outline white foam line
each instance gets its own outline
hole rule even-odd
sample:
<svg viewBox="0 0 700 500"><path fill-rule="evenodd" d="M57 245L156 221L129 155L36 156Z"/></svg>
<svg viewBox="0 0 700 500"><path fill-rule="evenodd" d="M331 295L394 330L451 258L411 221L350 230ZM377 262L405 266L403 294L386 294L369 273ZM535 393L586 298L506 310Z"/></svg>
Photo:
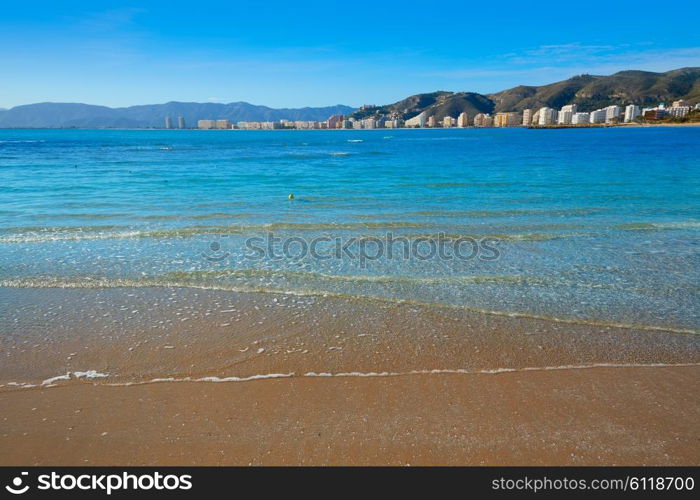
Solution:
<svg viewBox="0 0 700 500"><path fill-rule="evenodd" d="M80 378L89 379L106 378L109 376L108 374L100 373L95 370L90 370L86 371L67 372L65 375L61 375L49 378L45 380L41 383L41 386L53 386L56 382L73 379L82 379Z"/></svg>
<svg viewBox="0 0 700 500"><path fill-rule="evenodd" d="M259 380L289 378L304 378L395 377L419 375L439 375L446 374L469 375L493 375L507 373L576 370L586 370L600 368L657 368L680 367L698 367L700 363L647 363L628 364L620 363L596 363L583 365L561 365L537 367L507 368L484 369L480 370L458 369L447 369L413 370L398 372L383 371L379 372L308 372L298 374L294 372L282 373L257 374L243 377L233 376L223 377L211 376L195 378L191 377L172 377L156 378L143 381L121 382L110 382L100 383L95 385L115 387L123 387L161 383L186 382L203 382L214 383L237 382L247 382ZM0 385L0 387L33 388L57 387L55 382L81 378L88 379L106 378L110 375L91 370L86 372L72 372L44 380L41 384L10 382Z"/></svg>

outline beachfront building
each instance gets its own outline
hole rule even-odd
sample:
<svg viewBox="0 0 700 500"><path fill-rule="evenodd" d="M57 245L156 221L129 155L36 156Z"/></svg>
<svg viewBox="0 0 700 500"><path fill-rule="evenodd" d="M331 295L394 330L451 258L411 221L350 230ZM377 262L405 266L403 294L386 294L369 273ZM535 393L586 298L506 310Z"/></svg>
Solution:
<svg viewBox="0 0 700 500"><path fill-rule="evenodd" d="M217 120L216 121L216 128L219 129L232 129L230 120L226 119L219 119Z"/></svg>
<svg viewBox="0 0 700 500"><path fill-rule="evenodd" d="M463 112L458 116L457 121L457 127L461 128L465 128L469 126L469 120L467 112Z"/></svg>
<svg viewBox="0 0 700 500"><path fill-rule="evenodd" d="M626 106L624 116L624 122L629 123L635 120L641 113L640 107L631 103L630 105Z"/></svg>
<svg viewBox="0 0 700 500"><path fill-rule="evenodd" d="M430 116L428 119L427 123L427 127L431 128L435 128L436 126L436 120L434 116Z"/></svg>
<svg viewBox="0 0 700 500"><path fill-rule="evenodd" d="M524 111L523 109L523 114L522 125L525 126L530 126L532 123L533 117L533 113L532 109L525 109Z"/></svg>
<svg viewBox="0 0 700 500"><path fill-rule="evenodd" d="M450 116L445 116L442 122L442 126L445 128L450 128L455 126L456 122L456 120Z"/></svg>
<svg viewBox="0 0 700 500"><path fill-rule="evenodd" d="M538 125L543 126L551 125L556 123L558 114L556 110L548 107L544 107L539 110L539 118Z"/></svg>
<svg viewBox="0 0 700 500"><path fill-rule="evenodd" d="M578 113L574 113L571 119L571 124L574 125L580 125L589 124L590 122L590 114L586 112L576 112Z"/></svg>
<svg viewBox="0 0 700 500"><path fill-rule="evenodd" d="M572 123L573 114L572 111L568 110L564 111L563 110L559 112L557 122L560 125L568 125Z"/></svg>
<svg viewBox="0 0 700 500"><path fill-rule="evenodd" d="M655 108L645 108L643 111L643 115L646 120L659 120L665 118L667 115L666 109L660 106Z"/></svg>
<svg viewBox="0 0 700 500"><path fill-rule="evenodd" d="M621 107L616 105L612 105L605 108L606 115L605 116L605 123L613 123L618 121L622 111Z"/></svg>
<svg viewBox="0 0 700 500"><path fill-rule="evenodd" d="M167 129L171 129L173 128L172 124L172 120L170 116L166 116L165 119L165 128Z"/></svg>
<svg viewBox="0 0 700 500"><path fill-rule="evenodd" d="M179 118L178 116L178 128L181 129L185 129L186 127L185 121L184 117L180 116Z"/></svg>
<svg viewBox="0 0 700 500"><path fill-rule="evenodd" d="M518 113L513 112L500 112L495 115L494 121L494 127L513 127L519 125Z"/></svg>
<svg viewBox="0 0 700 500"><path fill-rule="evenodd" d="M667 112L671 117L676 118L682 118L686 116L690 111L690 106L672 106L671 108L667 108Z"/></svg>
<svg viewBox="0 0 700 500"><path fill-rule="evenodd" d="M377 120L373 118L367 118L361 121L362 127L362 128L367 129L373 129L377 128Z"/></svg>
<svg viewBox="0 0 700 500"><path fill-rule="evenodd" d="M201 129L215 129L216 127L216 121L207 119L205 120L198 120L198 128Z"/></svg>
<svg viewBox="0 0 700 500"><path fill-rule="evenodd" d="M333 115L326 120L327 128L330 129L334 129L341 128L341 125L346 116L343 115Z"/></svg>
<svg viewBox="0 0 700 500"><path fill-rule="evenodd" d="M405 121L405 126L410 128L414 128L418 127L420 128L425 127L426 118L425 117L425 111Z"/></svg>
<svg viewBox="0 0 700 500"><path fill-rule="evenodd" d="M692 105L687 101L682 99L680 100L674 101L672 104L672 108L680 108L685 107L689 107Z"/></svg>
<svg viewBox="0 0 700 500"><path fill-rule="evenodd" d="M474 127L489 127L493 126L493 118L489 114L479 113L474 118Z"/></svg>
<svg viewBox="0 0 700 500"><path fill-rule="evenodd" d="M597 109L599 110L592 111L590 114L590 124L604 123L606 119L606 115L607 113L605 109Z"/></svg>
<svg viewBox="0 0 700 500"><path fill-rule="evenodd" d="M566 105L562 107L558 114L557 123L561 125L568 125L572 123L573 116L577 111L577 104L569 104L571 105Z"/></svg>

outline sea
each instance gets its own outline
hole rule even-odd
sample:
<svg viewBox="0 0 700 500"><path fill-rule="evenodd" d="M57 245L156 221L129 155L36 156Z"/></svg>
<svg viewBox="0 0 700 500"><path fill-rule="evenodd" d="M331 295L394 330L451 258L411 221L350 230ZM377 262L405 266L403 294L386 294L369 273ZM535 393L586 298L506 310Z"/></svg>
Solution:
<svg viewBox="0 0 700 500"><path fill-rule="evenodd" d="M690 333L700 333L700 127L615 127L559 130L493 129L200 131L187 130L0 130L0 288L87 288L176 287L313 296L347 296L379 301L431 304L497 314Z"/></svg>

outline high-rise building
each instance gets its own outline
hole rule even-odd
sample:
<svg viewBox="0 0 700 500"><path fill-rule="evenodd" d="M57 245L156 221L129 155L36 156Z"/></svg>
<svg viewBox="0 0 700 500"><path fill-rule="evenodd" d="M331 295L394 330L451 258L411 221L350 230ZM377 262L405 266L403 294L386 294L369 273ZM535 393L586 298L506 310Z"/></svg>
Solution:
<svg viewBox="0 0 700 500"><path fill-rule="evenodd" d="M436 126L436 120L434 116L430 116L428 119L427 123L427 127L431 128L435 128Z"/></svg>
<svg viewBox="0 0 700 500"><path fill-rule="evenodd" d="M425 118L426 112L424 111L419 114L405 121L405 127L417 127L421 128L425 127L426 121L426 116Z"/></svg>
<svg viewBox="0 0 700 500"><path fill-rule="evenodd" d="M606 115L605 116L605 123L613 123L619 120L622 109L621 107L616 105L612 105L605 108Z"/></svg>
<svg viewBox="0 0 700 500"><path fill-rule="evenodd" d="M469 120L467 112L463 112L458 116L457 121L457 126L461 128L467 128L469 124Z"/></svg>
<svg viewBox="0 0 700 500"><path fill-rule="evenodd" d="M493 126L493 118L489 114L479 113L474 118L474 127L489 127Z"/></svg>
<svg viewBox="0 0 700 500"><path fill-rule="evenodd" d="M517 126L519 121L518 118L518 114L514 112L500 112L495 115L493 123L495 127L510 127Z"/></svg>
<svg viewBox="0 0 700 500"><path fill-rule="evenodd" d="M590 114L586 112L576 112L578 113L574 113L571 119L571 124L576 125L590 124Z"/></svg>
<svg viewBox="0 0 700 500"><path fill-rule="evenodd" d="M180 116L179 118L178 116L178 128L180 129L184 129L186 128L185 121L184 117Z"/></svg>
<svg viewBox="0 0 700 500"><path fill-rule="evenodd" d="M198 128L201 129L215 129L216 127L216 121L214 120L210 120L206 119L208 120L198 120Z"/></svg>
<svg viewBox="0 0 700 500"><path fill-rule="evenodd" d="M523 116L522 125L525 126L531 126L533 117L532 114L533 113L532 109L526 109L524 110L523 111Z"/></svg>
<svg viewBox="0 0 700 500"><path fill-rule="evenodd" d="M217 120L216 121L216 128L219 129L229 129L231 128L231 124L230 120L226 119L219 119Z"/></svg>
<svg viewBox="0 0 700 500"><path fill-rule="evenodd" d="M544 107L539 110L539 118L538 125L543 126L550 125L556 123L557 117L557 111L551 108Z"/></svg>
<svg viewBox="0 0 700 500"><path fill-rule="evenodd" d="M690 106L673 106L670 108L665 109L669 115L674 118L682 118L686 116L690 111Z"/></svg>
<svg viewBox="0 0 700 500"><path fill-rule="evenodd" d="M572 111L568 110L561 110L558 114L557 123L561 125L567 125L572 123L573 114Z"/></svg>
<svg viewBox="0 0 700 500"><path fill-rule="evenodd" d="M606 113L607 115L606 109L599 109L594 111L590 112L589 119L589 123L593 124L600 123L604 123L606 118Z"/></svg>
<svg viewBox="0 0 700 500"><path fill-rule="evenodd" d="M450 116L446 116L443 120L443 127L446 128L450 128L455 126L456 122L456 120Z"/></svg>
<svg viewBox="0 0 700 500"><path fill-rule="evenodd" d="M326 120L327 126L327 128L332 129L341 128L342 121L345 119L344 115L333 115Z"/></svg>
<svg viewBox="0 0 700 500"><path fill-rule="evenodd" d="M571 104L569 105L563 106L558 114L557 123L563 125L567 125L572 123L572 119L577 110L577 104Z"/></svg>
<svg viewBox="0 0 700 500"><path fill-rule="evenodd" d="M165 129L172 129L172 120L170 116L166 116L165 119Z"/></svg>
<svg viewBox="0 0 700 500"><path fill-rule="evenodd" d="M624 122L628 123L634 121L641 113L640 107L633 104L631 104L625 107Z"/></svg>
<svg viewBox="0 0 700 500"><path fill-rule="evenodd" d="M685 100L681 99L673 102L672 105L673 108L685 107L689 107L691 106L689 102Z"/></svg>

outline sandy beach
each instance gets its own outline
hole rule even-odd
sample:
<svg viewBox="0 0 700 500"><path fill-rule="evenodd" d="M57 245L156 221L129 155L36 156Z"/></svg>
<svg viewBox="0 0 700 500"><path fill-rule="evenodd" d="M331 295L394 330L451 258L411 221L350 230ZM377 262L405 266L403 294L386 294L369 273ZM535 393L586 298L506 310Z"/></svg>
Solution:
<svg viewBox="0 0 700 500"><path fill-rule="evenodd" d="M3 289L3 313L25 337L19 342L11 333L3 337L0 399L3 410L0 432L2 465L351 464L562 464L697 465L700 406L695 396L700 373L697 336L691 334L483 314L466 310L333 297L298 297L273 294L247 294L195 289Z"/></svg>

